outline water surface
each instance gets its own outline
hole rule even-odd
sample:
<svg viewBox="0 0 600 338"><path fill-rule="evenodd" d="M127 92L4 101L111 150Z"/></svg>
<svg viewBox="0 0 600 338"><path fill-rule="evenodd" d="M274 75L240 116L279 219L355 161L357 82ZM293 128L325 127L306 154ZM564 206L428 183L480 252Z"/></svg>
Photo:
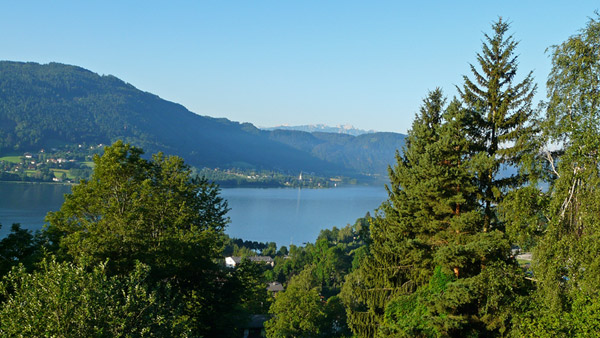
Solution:
<svg viewBox="0 0 600 338"><path fill-rule="evenodd" d="M231 209L228 215L231 221L226 231L231 236L249 240L265 242L274 241L280 246L292 244L301 245L306 242L314 242L320 230L335 226L342 227L365 215L367 211L373 212L386 197L384 187L339 187L328 189L270 189L248 188L222 189L221 194L227 200ZM71 192L71 187L66 185L18 183L0 182L0 223L4 226L0 230L0 237L4 237L9 231L11 223L20 223L25 228L35 230L40 229L44 223L46 212L58 210L63 202L63 195Z"/></svg>
<svg viewBox="0 0 600 338"><path fill-rule="evenodd" d="M342 187L326 189L224 189L222 194L229 202L231 223L226 232L231 236L249 240L264 241L275 241L279 246L292 244L301 245L305 242L314 242L320 230L335 227L339 228L354 223L357 218L362 217L369 211L373 214L373 210L381 204L386 198L384 187Z"/></svg>
<svg viewBox="0 0 600 338"><path fill-rule="evenodd" d="M0 237L3 237L10 232L10 228L13 223L20 223L23 228L34 230L40 229L44 223L44 217L50 211L54 211L59 210L64 200L64 194L71 193L71 186L58 184L24 183L0 182L0 224L2 224L0 231Z"/></svg>

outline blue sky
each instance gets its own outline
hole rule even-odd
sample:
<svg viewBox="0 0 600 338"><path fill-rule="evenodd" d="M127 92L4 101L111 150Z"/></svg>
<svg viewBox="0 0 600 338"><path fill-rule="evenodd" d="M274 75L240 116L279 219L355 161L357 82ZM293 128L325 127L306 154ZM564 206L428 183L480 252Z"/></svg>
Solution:
<svg viewBox="0 0 600 338"><path fill-rule="evenodd" d="M483 33L490 32L490 24L500 16L512 22L511 32L520 43L518 47L520 79L531 69L539 86L537 100L545 98L545 80L550 68L550 60L545 51L548 46L560 43L581 29L600 6L596 1L317 1L5 1L0 4L0 60L58 62L80 66L100 74L112 74L140 89L181 104L195 113L263 126L311 124L351 124L358 128L382 131L406 132L427 91L441 86L449 97L456 94L455 85L460 85L481 46Z"/></svg>

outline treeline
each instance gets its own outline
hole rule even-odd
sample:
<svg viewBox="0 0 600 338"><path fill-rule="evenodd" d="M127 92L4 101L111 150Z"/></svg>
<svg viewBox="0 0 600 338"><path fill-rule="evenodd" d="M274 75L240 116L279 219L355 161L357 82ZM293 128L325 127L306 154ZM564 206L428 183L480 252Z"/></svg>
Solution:
<svg viewBox="0 0 600 338"><path fill-rule="evenodd" d="M270 131L260 130L249 123L241 123L194 114L180 105L163 100L155 95L143 92L113 76L102 76L78 67L55 63L43 64L0 61L0 157L13 152L37 151L41 148L50 148L56 145L108 144L120 139L143 148L151 154L160 151L185 158L188 163L198 168L204 167L278 172L296 176L301 172L312 172L321 177L343 175L361 179L374 175L380 178L385 175L387 167L394 159L395 150L402 146L405 135L394 133L375 133L356 136L317 132L313 133L281 130ZM229 177L225 183L236 184Z"/></svg>
<svg viewBox="0 0 600 338"><path fill-rule="evenodd" d="M378 178L384 177L387 172L387 168L394 160L395 151L403 146L405 135L391 132L380 132L364 134L355 136L346 134L322 132L306 132L290 130L274 130L267 133L270 139L286 144L297 149L302 150L328 162L343 164L347 168L352 168L361 174L374 175Z"/></svg>
<svg viewBox="0 0 600 338"><path fill-rule="evenodd" d="M363 337L413 336L440 337L510 336L514 337L595 336L600 322L598 297L600 292L598 250L600 181L598 147L600 143L600 21L592 18L582 31L552 49L552 69L547 82L549 100L534 110L532 101L536 89L530 72L518 79L517 42L508 34L509 25L501 19L492 25L492 34L484 35L483 47L463 84L458 87L459 96L448 101L439 88L427 95L407 137L406 144L394 167L390 169L389 199L381 207L371 226L369 252L357 269L347 276L344 286L352 296L345 301L349 326L356 335ZM533 252L532 270L526 271L518 265L511 247L516 244ZM501 174L502 167L519 168L514 174Z"/></svg>
<svg viewBox="0 0 600 338"><path fill-rule="evenodd" d="M265 171L235 169L227 169L225 170L204 168L195 172L199 175L202 176L224 188L247 187L280 188L284 187L317 188L328 188L346 184L357 184L357 179L353 178L341 177L327 178L318 176L313 173L301 173L293 176L289 173L284 173L273 171ZM360 181L365 183L369 181L365 179Z"/></svg>

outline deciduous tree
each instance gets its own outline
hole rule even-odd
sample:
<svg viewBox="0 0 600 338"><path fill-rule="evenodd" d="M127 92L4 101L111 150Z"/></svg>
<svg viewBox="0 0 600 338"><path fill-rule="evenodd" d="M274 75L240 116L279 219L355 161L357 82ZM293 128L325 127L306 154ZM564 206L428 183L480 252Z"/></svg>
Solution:
<svg viewBox="0 0 600 338"><path fill-rule="evenodd" d="M60 211L48 213L47 220L50 224L47 230L52 239L56 240L65 254L79 260L96 263L109 259L108 269L116 273L130 271L136 260L151 266L158 279L175 275L179 278L212 265L212 259L218 257L221 249L221 234L226 224L227 203L219 196L217 187L200 178L192 177L190 168L179 157L166 157L161 154L154 155L151 160L143 159L141 149L119 141L105 149L103 156L94 156L95 168L91 179L73 187L72 194L66 196Z"/></svg>
<svg viewBox="0 0 600 338"><path fill-rule="evenodd" d="M586 327L572 328L576 332L586 332L600 321L600 316L589 301L600 296L600 241L600 170L600 65L600 17L597 13L596 18L590 19L586 27L577 34L552 49L552 69L548 79L548 103L543 131L544 141L558 149L554 152L558 157L547 156L554 179L551 183L548 194L551 198L548 206L544 211L548 221L544 236L534 252L534 272L539 281L538 306L551 308L551 312L568 314L583 311L588 315ZM546 319L540 318L537 324ZM562 323L568 327L570 323Z"/></svg>
<svg viewBox="0 0 600 338"><path fill-rule="evenodd" d="M159 153L148 160L142 157L142 150L120 141L105 149L104 155L94 157L95 168L91 179L73 187L72 194L66 196L63 206L58 212L49 213L47 235L58 248L58 253L64 258L87 264L98 264L106 261L108 275L124 275L132 271L138 261L150 266L150 279L155 283L171 282L185 304L184 310L196 335L230 335L237 326L230 323L243 323L238 305L242 290L233 287L240 285L233 274L222 269L217 263L223 244L223 230L227 223L227 204L219 195L218 188L204 179L192 176L190 168L179 157L166 157Z"/></svg>
<svg viewBox="0 0 600 338"><path fill-rule="evenodd" d="M131 272L124 276L107 277L104 263L93 267L78 266L67 262L59 263L52 259L44 259L37 270L32 273L26 272L23 266L15 267L4 279L0 286L0 290L5 300L0 306L0 335L7 337L157 337L172 336L185 337L190 333L183 323L180 309L173 301L168 287L164 286L160 290L152 288L146 281L149 271L148 266L137 264Z"/></svg>

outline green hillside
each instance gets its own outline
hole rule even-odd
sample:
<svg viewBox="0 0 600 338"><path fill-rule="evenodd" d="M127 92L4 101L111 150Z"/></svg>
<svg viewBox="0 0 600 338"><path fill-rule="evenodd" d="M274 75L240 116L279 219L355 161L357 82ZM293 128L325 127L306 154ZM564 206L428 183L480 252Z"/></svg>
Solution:
<svg viewBox="0 0 600 338"><path fill-rule="evenodd" d="M194 166L223 167L247 167L293 171L311 171L323 173L348 172L343 167L323 161L303 152L263 137L254 126L194 114L182 106L162 99L155 95L141 91L113 76L100 76L83 68L55 63L44 65L34 63L0 62L0 152L28 151L58 143L112 143L119 138L142 147L149 153L161 151L182 156Z"/></svg>
<svg viewBox="0 0 600 338"><path fill-rule="evenodd" d="M161 151L183 157L190 164L197 167L269 170L292 174L307 172L323 175L337 175L384 174L388 164L392 162L395 149L400 147L403 135L379 133L357 136L322 133L308 133L288 131L262 131L248 123L239 123L195 114L178 104L164 100L153 94L141 91L114 76L101 76L83 68L56 63L41 64L2 61L0 65L0 157L64 145L83 144L110 144L119 139L143 148L149 153Z"/></svg>
<svg viewBox="0 0 600 338"><path fill-rule="evenodd" d="M301 131L285 130L275 130L269 132L269 138L283 143L295 148L309 153L320 159L333 163L339 164L364 174L371 175L386 176L388 165L394 162L395 151L403 147L405 134L377 132L355 136L346 134L317 132L310 133Z"/></svg>

